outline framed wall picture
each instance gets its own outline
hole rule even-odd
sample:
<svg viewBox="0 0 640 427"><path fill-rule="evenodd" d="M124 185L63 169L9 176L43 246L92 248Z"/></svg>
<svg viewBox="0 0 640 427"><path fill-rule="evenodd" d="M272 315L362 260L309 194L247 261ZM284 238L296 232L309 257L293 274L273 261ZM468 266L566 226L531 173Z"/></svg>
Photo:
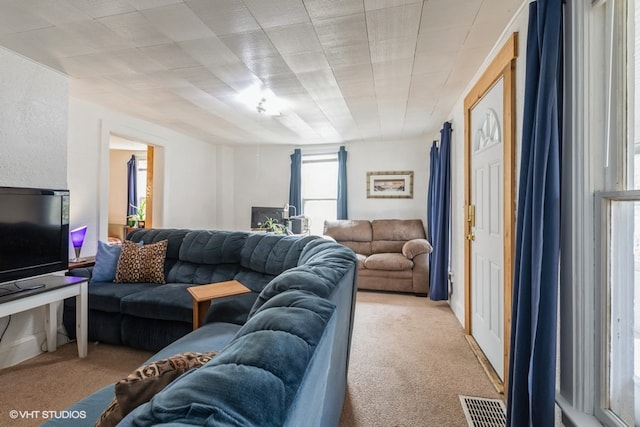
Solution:
<svg viewBox="0 0 640 427"><path fill-rule="evenodd" d="M367 172L367 198L413 198L413 171L377 171L375 172Z"/></svg>

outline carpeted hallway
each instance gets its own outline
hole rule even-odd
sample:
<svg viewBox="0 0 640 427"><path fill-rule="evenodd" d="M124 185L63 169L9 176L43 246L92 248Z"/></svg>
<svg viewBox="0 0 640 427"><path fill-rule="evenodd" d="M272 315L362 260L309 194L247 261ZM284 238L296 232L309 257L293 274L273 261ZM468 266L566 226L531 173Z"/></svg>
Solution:
<svg viewBox="0 0 640 427"><path fill-rule="evenodd" d="M463 328L445 303L407 295L367 292L359 292L356 307L356 316L347 393L340 426L467 426L466 421L458 398L458 394L496 398L501 397L494 389L464 338ZM66 344L53 353L46 353L8 369L0 370L0 425L13 427L38 426L44 419L10 419L10 410L44 411L62 410L80 398L125 376L148 358L152 353L122 347L90 343L88 358L78 360L75 344Z"/></svg>

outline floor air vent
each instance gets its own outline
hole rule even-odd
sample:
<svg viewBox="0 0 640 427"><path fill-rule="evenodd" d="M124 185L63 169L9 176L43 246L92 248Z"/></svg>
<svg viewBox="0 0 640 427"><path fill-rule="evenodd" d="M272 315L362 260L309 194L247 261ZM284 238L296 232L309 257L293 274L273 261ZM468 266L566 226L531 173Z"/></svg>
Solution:
<svg viewBox="0 0 640 427"><path fill-rule="evenodd" d="M502 400L466 396L460 395L460 399L469 427L504 427L506 423L505 406Z"/></svg>

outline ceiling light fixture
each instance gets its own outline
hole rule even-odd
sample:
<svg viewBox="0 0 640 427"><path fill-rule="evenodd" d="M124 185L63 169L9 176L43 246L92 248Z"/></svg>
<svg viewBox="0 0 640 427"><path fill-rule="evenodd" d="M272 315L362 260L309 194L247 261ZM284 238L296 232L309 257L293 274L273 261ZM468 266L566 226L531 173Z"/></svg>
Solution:
<svg viewBox="0 0 640 427"><path fill-rule="evenodd" d="M247 107L261 114L272 116L277 116L281 114L281 110L284 108L285 104L282 100L278 99L271 90L262 88L258 85L254 85L238 93L237 100Z"/></svg>

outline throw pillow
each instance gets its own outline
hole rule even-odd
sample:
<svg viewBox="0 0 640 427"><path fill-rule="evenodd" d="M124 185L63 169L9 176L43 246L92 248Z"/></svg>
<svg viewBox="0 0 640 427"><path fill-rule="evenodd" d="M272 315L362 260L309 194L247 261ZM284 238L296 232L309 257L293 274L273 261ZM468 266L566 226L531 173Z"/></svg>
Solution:
<svg viewBox="0 0 640 427"><path fill-rule="evenodd" d="M123 241L122 250L117 263L115 282L120 283L165 283L164 266L168 242L167 240L163 240L156 243L140 246L130 241Z"/></svg>
<svg viewBox="0 0 640 427"><path fill-rule="evenodd" d="M114 245L110 245L99 240L95 263L93 268L90 282L110 282L114 280L116 271L117 264L121 251L121 244Z"/></svg>
<svg viewBox="0 0 640 427"><path fill-rule="evenodd" d="M115 397L110 404L103 412L96 423L96 427L116 426L125 416L137 407L146 402L185 372L204 365L216 355L217 351L203 353L189 352L177 354L166 359L158 360L142 366L115 384Z"/></svg>

